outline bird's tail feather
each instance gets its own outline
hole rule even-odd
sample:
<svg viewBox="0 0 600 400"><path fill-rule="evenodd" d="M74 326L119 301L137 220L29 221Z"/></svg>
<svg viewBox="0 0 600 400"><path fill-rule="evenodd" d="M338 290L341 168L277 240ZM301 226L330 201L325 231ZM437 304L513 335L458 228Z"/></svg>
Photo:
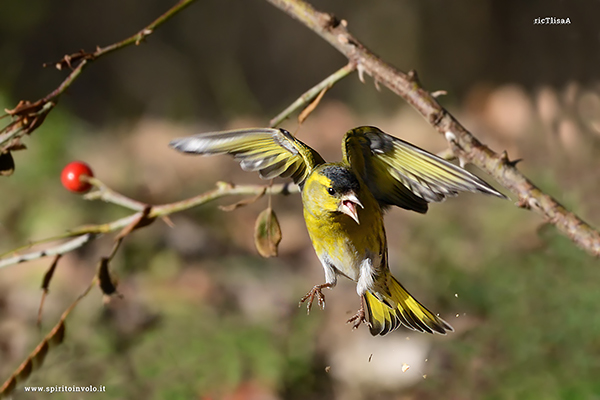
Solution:
<svg viewBox="0 0 600 400"><path fill-rule="evenodd" d="M421 304L413 297L407 291L394 277L390 276L388 283L389 294L383 294L378 291L367 291L363 297L366 308L366 314L372 335L384 335L396 329L402 325L410 329L421 332L445 334L448 331L453 331L453 329L448 323L431 312Z"/></svg>

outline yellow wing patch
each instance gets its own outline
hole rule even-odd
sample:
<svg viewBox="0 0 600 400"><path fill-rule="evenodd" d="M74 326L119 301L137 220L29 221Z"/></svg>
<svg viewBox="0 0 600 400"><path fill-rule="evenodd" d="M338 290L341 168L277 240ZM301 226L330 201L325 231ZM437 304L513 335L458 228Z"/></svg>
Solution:
<svg viewBox="0 0 600 400"><path fill-rule="evenodd" d="M427 211L427 203L443 201L447 197L454 196L463 191L479 192L505 198L504 196L478 177L463 169L407 142L387 134L375 127L364 126L353 129L346 134L342 147L345 161L361 176L382 206L393 205L423 213Z"/></svg>
<svg viewBox="0 0 600 400"><path fill-rule="evenodd" d="M239 161L243 170L250 171L259 171L260 176L265 179L270 179L278 176L283 177L291 177L296 183L301 185L316 166L324 163L322 157L311 148L295 138L285 129L253 128L208 133L172 140L169 146L181 152L206 155L221 154L231 154Z"/></svg>

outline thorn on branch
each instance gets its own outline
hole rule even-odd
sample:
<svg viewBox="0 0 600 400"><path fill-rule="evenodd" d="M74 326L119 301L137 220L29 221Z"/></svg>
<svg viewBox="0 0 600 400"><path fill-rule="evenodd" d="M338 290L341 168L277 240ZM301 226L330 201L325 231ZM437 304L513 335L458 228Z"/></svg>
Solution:
<svg viewBox="0 0 600 400"><path fill-rule="evenodd" d="M437 127L440 123L444 117L446 110L442 109L438 111L434 111L434 112L430 114L429 119L430 124L431 124L435 127ZM456 137L453 138L456 140Z"/></svg>
<svg viewBox="0 0 600 400"><path fill-rule="evenodd" d="M516 165L520 162L524 160L520 158L518 159L516 159L511 161L507 161L507 165L511 166L512 167L516 167Z"/></svg>
<svg viewBox="0 0 600 400"><path fill-rule="evenodd" d="M135 44L136 46L140 44L145 38L147 36L151 35L153 31L152 29L145 29L139 33L136 39Z"/></svg>
<svg viewBox="0 0 600 400"><path fill-rule="evenodd" d="M320 24L323 28L328 30L333 29L340 25L341 21L334 15L330 13L319 13L318 17Z"/></svg>
<svg viewBox="0 0 600 400"><path fill-rule="evenodd" d="M417 71L413 69L412 69L408 72L407 76L409 81L414 82L412 83L420 84L420 83Z"/></svg>
<svg viewBox="0 0 600 400"><path fill-rule="evenodd" d="M515 206L528 210L532 209L533 208L537 209L541 209L540 202L536 199L531 197L527 198L523 197L520 197L518 201L515 204Z"/></svg>
<svg viewBox="0 0 600 400"><path fill-rule="evenodd" d="M451 144L458 146L458 144L456 136L453 132L449 131L446 131L444 135L447 141Z"/></svg>
<svg viewBox="0 0 600 400"><path fill-rule="evenodd" d="M349 43L349 41L347 37L343 34L339 34L337 37L338 41L343 44L345 45Z"/></svg>
<svg viewBox="0 0 600 400"><path fill-rule="evenodd" d="M509 160L509 158L506 150L505 149L499 157L500 162L504 164L509 166L514 167L520 162L523 160L521 159Z"/></svg>
<svg viewBox="0 0 600 400"><path fill-rule="evenodd" d="M506 163L510 162L508 156L507 151L505 150L500 154L499 158L502 163Z"/></svg>
<svg viewBox="0 0 600 400"><path fill-rule="evenodd" d="M356 65L356 69L358 73L359 80L364 84L365 82L364 76L365 70L364 66L360 63Z"/></svg>
<svg viewBox="0 0 600 400"><path fill-rule="evenodd" d="M444 135L450 146L450 153L454 155L458 159L460 167L464 169L469 160L462 156L464 152L460 151L456 151L456 149L463 150L459 143L455 134L450 131L446 131ZM437 117L435 121L436 126L441 120L443 113L442 112L432 114L432 118Z"/></svg>
<svg viewBox="0 0 600 400"><path fill-rule="evenodd" d="M444 95L447 95L447 91L445 90L439 90L431 93L431 96L435 98L437 98Z"/></svg>
<svg viewBox="0 0 600 400"><path fill-rule="evenodd" d="M379 84L379 80L378 79L374 79L374 83L375 87L378 92L381 92L381 88Z"/></svg>

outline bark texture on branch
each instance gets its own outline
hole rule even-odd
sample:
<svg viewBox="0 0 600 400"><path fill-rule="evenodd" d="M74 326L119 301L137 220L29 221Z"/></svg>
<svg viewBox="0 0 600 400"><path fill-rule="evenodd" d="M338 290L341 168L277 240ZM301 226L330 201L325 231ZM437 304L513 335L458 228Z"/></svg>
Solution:
<svg viewBox="0 0 600 400"><path fill-rule="evenodd" d="M480 142L447 111L442 107L432 95L422 87L415 72L404 73L384 61L359 42L347 29L347 22L327 13L319 12L303 0L266 0L302 23L319 35L354 63L361 76L366 73L404 99L411 105L440 133L446 137L455 154L481 168L493 177L502 185L518 197L517 205L524 208L535 210L578 245L596 257L600 256L600 233L564 207L553 198L540 190L516 168L516 163L510 161L506 152L499 154Z"/></svg>

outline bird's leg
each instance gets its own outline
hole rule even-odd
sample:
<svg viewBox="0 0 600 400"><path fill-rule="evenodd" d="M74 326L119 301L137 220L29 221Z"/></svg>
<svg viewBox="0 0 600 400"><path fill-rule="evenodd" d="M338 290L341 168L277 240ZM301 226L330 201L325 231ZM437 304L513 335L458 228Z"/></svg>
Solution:
<svg viewBox="0 0 600 400"><path fill-rule="evenodd" d="M318 304L321 309L325 309L325 298L322 292L322 288L330 288L335 285L331 283L325 283L320 285L316 285L301 299L299 303L299 307L307 300L307 314L309 314L314 300L315 296L317 297Z"/></svg>
<svg viewBox="0 0 600 400"><path fill-rule="evenodd" d="M357 329L363 322L367 325L369 325L369 324L365 317L366 317L363 304L361 301L361 305L360 308L356 314L349 319L348 318L347 323L352 323L353 321L353 329Z"/></svg>

